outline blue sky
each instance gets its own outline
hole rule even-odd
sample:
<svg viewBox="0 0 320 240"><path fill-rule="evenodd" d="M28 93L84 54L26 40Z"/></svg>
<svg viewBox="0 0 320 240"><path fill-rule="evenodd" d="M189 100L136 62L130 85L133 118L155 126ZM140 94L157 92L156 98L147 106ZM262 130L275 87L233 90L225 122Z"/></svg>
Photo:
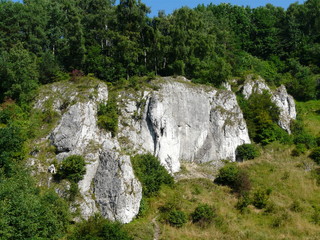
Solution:
<svg viewBox="0 0 320 240"><path fill-rule="evenodd" d="M249 6L253 7L264 6L268 3L270 3L275 6L279 6L285 8L286 8L291 4L295 2L303 3L305 1L299 0L301 1L295 0L226 0L222 1L218 0L143 0L141 1L150 7L152 11L151 16L153 16L157 15L158 11L161 10L165 10L166 14L170 14L171 13L176 9L186 6L193 8L197 6L199 4L203 4L207 5L211 3L215 4L226 3L230 3L234 5L245 6Z"/></svg>
<svg viewBox="0 0 320 240"><path fill-rule="evenodd" d="M303 3L305 1L303 0L248 0L222 0L224 1L216 0L143 0L141 1L150 7L152 12L150 15L153 16L157 15L159 10L165 10L165 13L168 14L172 13L176 9L186 6L193 8L199 4L203 4L207 5L211 3L215 4L226 3L230 3L234 5L245 6L249 6L254 8L260 6L265 6L268 2L275 6L279 6L285 8L286 8L291 4L295 2ZM22 1L20 0L13 0L16 1ZM120 0L115 1L118 3Z"/></svg>

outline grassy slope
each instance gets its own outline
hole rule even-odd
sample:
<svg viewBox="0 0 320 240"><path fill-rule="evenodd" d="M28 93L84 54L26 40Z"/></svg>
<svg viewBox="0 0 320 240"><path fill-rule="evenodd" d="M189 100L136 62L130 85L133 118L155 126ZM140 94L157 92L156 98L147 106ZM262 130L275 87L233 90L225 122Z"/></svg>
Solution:
<svg viewBox="0 0 320 240"><path fill-rule="evenodd" d="M259 188L271 188L272 192L268 203L267 210L260 210L250 205L244 213L240 213L235 207L238 200L228 187L218 186L206 179L180 180L173 189L163 188L158 197L151 200L149 211L145 217L138 219L124 227L137 239L153 239L154 226L153 219L157 217L161 230L160 239L232 239L320 239L320 225L314 222L315 217L320 218L320 211L315 210L320 204L320 188L313 177L311 171L316 165L306 156L294 157L290 155L293 146L286 146L274 143L262 149L263 153L258 159L241 163L241 167L248 170L252 184L251 194ZM169 202L179 207L189 215L200 203L207 203L214 206L218 215L216 221L205 229L198 227L189 220L187 224L178 229L170 226L161 221L158 208ZM320 129L320 116L317 112L320 108L320 100L306 103L299 103L298 106L302 109L301 115L309 131L316 135Z"/></svg>

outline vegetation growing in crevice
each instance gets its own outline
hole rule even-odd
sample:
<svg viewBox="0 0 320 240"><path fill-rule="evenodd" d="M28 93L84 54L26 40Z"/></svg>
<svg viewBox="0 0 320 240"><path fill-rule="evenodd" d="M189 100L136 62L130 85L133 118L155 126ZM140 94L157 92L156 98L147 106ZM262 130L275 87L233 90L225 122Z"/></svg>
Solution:
<svg viewBox="0 0 320 240"><path fill-rule="evenodd" d="M67 179L71 181L72 182L77 183L81 180L82 180L86 172L85 164L86 166L85 160L82 156L78 155L71 155L63 160L59 166L56 176L59 179Z"/></svg>
<svg viewBox="0 0 320 240"><path fill-rule="evenodd" d="M117 133L118 129L118 117L119 119L118 112L117 101L115 96L111 95L108 100L107 103L100 103L98 107L98 126L110 132L111 132L112 137L115 137Z"/></svg>

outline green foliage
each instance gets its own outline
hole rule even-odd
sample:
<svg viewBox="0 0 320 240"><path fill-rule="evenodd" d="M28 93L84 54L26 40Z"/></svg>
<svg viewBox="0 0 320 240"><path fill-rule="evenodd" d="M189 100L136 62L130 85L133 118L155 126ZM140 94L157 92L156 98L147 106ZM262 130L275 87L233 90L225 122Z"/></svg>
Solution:
<svg viewBox="0 0 320 240"><path fill-rule="evenodd" d="M241 195L243 195L250 191L251 187L251 183L248 175L244 170L240 169L236 163L227 163L224 167L220 168L217 177L214 181L215 183L228 186L235 192Z"/></svg>
<svg viewBox="0 0 320 240"><path fill-rule="evenodd" d="M180 228L181 227L187 222L187 218L186 214L182 211L178 210L173 210L169 212L167 222L172 226Z"/></svg>
<svg viewBox="0 0 320 240"><path fill-rule="evenodd" d="M297 120L292 122L291 126L293 137L293 141L295 145L296 143L296 147L293 153L293 154L298 155L302 154L303 153L308 149L309 149L313 148L317 146L317 142L315 137L307 132L303 123L301 120Z"/></svg>
<svg viewBox="0 0 320 240"><path fill-rule="evenodd" d="M111 132L113 138L114 137L115 137L117 133L118 129L118 113L117 102L115 97L111 96L106 104L102 103L99 105L98 112L98 123L99 127L106 129L106 130Z"/></svg>
<svg viewBox="0 0 320 240"><path fill-rule="evenodd" d="M34 95L34 91L38 86L38 76L39 76L36 59L35 55L22 47L23 46L19 44L7 51L1 52L0 57L0 75L1 82L0 87L0 100L4 100L4 97L8 97L17 100L22 103L26 103L31 100Z"/></svg>
<svg viewBox="0 0 320 240"><path fill-rule="evenodd" d="M163 166L161 166L159 160L151 154L145 154L143 155L137 155L131 158L132 163L135 175L137 176L139 180L142 184L143 190L143 195L146 197L150 197L156 195L160 189L161 185L165 184L170 186L173 185L174 181L173 177L171 176Z"/></svg>
<svg viewBox="0 0 320 240"><path fill-rule="evenodd" d="M294 149L292 150L291 155L297 157L305 153L306 153L307 149L305 145L303 144L298 143Z"/></svg>
<svg viewBox="0 0 320 240"><path fill-rule="evenodd" d="M191 215L193 223L196 223L200 225L201 227L205 227L212 223L213 221L216 216L215 209L207 204L200 204L194 211Z"/></svg>
<svg viewBox="0 0 320 240"><path fill-rule="evenodd" d="M250 160L255 158L259 156L260 155L259 151L255 145L251 144L245 144L238 146L236 150L236 155L237 161Z"/></svg>
<svg viewBox="0 0 320 240"><path fill-rule="evenodd" d="M0 184L0 238L3 239L13 240L34 239L61 239L64 235L71 219L68 206L54 191L50 190L42 192L36 186L30 175L20 168L16 168L15 175L9 178L5 178L1 177Z"/></svg>
<svg viewBox="0 0 320 240"><path fill-rule="evenodd" d="M83 221L77 224L71 235L67 237L67 240L106 240L104 239L113 240L132 240L133 238L129 236L127 232L122 229L122 225L120 223L114 222L109 221L98 215L94 215L96 216L90 217L87 221Z"/></svg>
<svg viewBox="0 0 320 240"><path fill-rule="evenodd" d="M255 142L264 144L265 145L277 140L284 143L290 142L290 138L288 134L277 125L279 118L279 110L277 106L271 101L271 96L267 91L262 94L252 94L248 100L241 97L238 98L240 106L242 110L248 126L249 135Z"/></svg>
<svg viewBox="0 0 320 240"><path fill-rule="evenodd" d="M256 208L261 209L265 208L266 207L268 203L269 197L272 191L270 190L272 189L259 189L253 193L253 196L252 203Z"/></svg>
<svg viewBox="0 0 320 240"><path fill-rule="evenodd" d="M318 148L313 149L309 156L310 158L314 160L317 164L320 164L320 147L316 147Z"/></svg>
<svg viewBox="0 0 320 240"><path fill-rule="evenodd" d="M313 213L311 217L313 223L318 224L320 224L320 207L318 206L313 206Z"/></svg>
<svg viewBox="0 0 320 240"><path fill-rule="evenodd" d="M238 200L237 205L236 203L236 207L241 213L245 212L246 208L251 204L251 200L249 196L249 194L243 194Z"/></svg>
<svg viewBox="0 0 320 240"><path fill-rule="evenodd" d="M0 128L0 170L3 170L3 174L7 175L11 175L12 174L12 170L17 162L15 161L19 161L23 159L25 155L24 148L23 148L26 137L24 133L20 127L12 125L13 126L7 126L3 128Z"/></svg>
<svg viewBox="0 0 320 240"><path fill-rule="evenodd" d="M67 179L71 181L76 183L83 179L84 174L85 176L86 171L85 164L86 166L85 160L82 156L76 155L71 155L63 160L60 165L58 170L57 175L58 178Z"/></svg>
<svg viewBox="0 0 320 240"><path fill-rule="evenodd" d="M215 183L228 186L232 188L234 187L237 181L239 174L240 170L236 163L227 163L225 166L219 169L219 173L216 179L215 178Z"/></svg>
<svg viewBox="0 0 320 240"><path fill-rule="evenodd" d="M305 132L295 135L294 136L294 143L297 145L303 145L308 149L312 148L316 146L317 146L316 139L315 137L310 134L309 134Z"/></svg>
<svg viewBox="0 0 320 240"><path fill-rule="evenodd" d="M147 198L143 196L140 202L139 212L137 216L138 218L143 217L145 216L149 209L150 208L148 199L145 199Z"/></svg>

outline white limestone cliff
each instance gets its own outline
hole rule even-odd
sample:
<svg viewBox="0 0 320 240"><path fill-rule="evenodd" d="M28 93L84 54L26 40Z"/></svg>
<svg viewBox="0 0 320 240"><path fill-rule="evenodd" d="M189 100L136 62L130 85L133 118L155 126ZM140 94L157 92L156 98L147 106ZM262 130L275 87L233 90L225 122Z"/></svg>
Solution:
<svg viewBox="0 0 320 240"><path fill-rule="evenodd" d="M143 98L146 103L145 108L142 112L142 119L137 126L132 119L127 124L131 127L125 127L121 134L129 139L134 139L134 146L141 148L156 155L169 172L174 173L179 171L181 161L200 163L210 162L217 165L221 164L221 160L228 159L235 162L235 151L238 146L245 143L250 143L246 124L233 92L206 87L192 84L186 81L176 81L171 78L164 78L162 82L157 85L161 88L157 91L146 93ZM130 115L132 111L139 111L134 108L131 100L127 103L127 110L122 114Z"/></svg>
<svg viewBox="0 0 320 240"><path fill-rule="evenodd" d="M45 110L50 105L61 117L48 136L50 143L56 147L56 158L60 161L69 156L76 154L84 156L87 162L85 177L78 184L82 198L78 202L83 217L87 218L99 210L104 217L125 223L129 222L138 214L142 193L141 183L135 178L129 155L149 152L158 157L162 165L172 174L179 171L181 162L202 163L208 163L218 166L222 166L222 160L228 159L235 162L235 151L238 146L245 143L250 143L247 127L234 93L229 90L218 90L212 87L193 84L184 78L175 79L168 77L152 81L154 87L134 92L126 91L120 92L118 97L119 117L119 131L116 137L112 138L110 134L101 129L97 125L97 112L98 104L108 100L108 89L106 85L96 80L92 83L84 83L80 87L73 83L55 83L46 87L35 104L35 108ZM273 93L273 99L287 111L290 119L295 117L294 101L287 94L284 88L280 88ZM245 85L247 97L254 91L256 85L250 83ZM264 89L268 86L261 83L257 89ZM288 122L283 121L284 126L288 126Z"/></svg>

